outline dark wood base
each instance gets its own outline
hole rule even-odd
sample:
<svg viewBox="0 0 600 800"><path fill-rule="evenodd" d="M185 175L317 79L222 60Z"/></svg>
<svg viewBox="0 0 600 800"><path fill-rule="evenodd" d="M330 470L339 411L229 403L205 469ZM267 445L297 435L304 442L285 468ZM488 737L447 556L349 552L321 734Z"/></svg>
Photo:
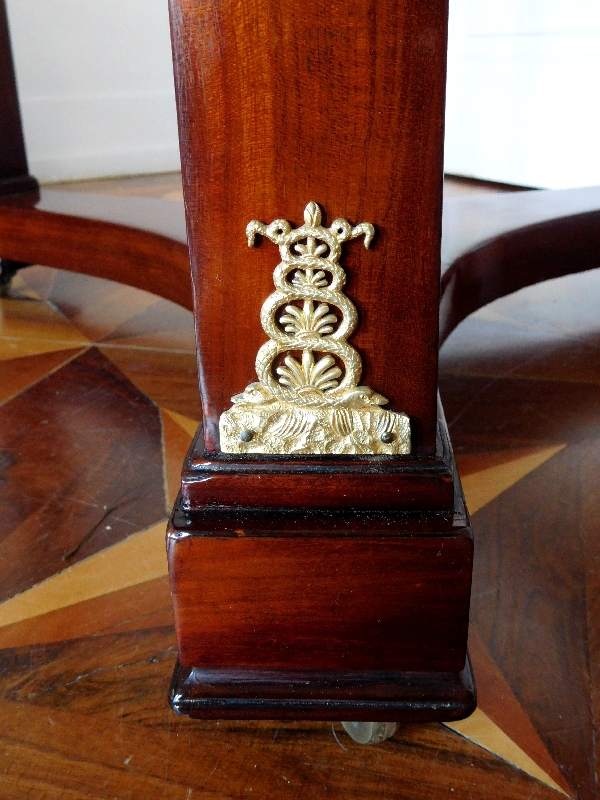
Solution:
<svg viewBox="0 0 600 800"><path fill-rule="evenodd" d="M430 721L460 719L475 708L475 694L466 654L473 547L471 530L440 408L440 441L444 442L444 469L455 479L447 485L454 490L452 512L441 514L436 504L413 511L344 509L259 509L216 506L190 508L184 491L177 500L167 533L167 547L179 659L171 693L171 704L179 713L206 718L300 718L367 721ZM324 472L318 478L333 492L337 477ZM307 476L298 473L294 482L286 475L292 494ZM372 467L355 461L356 475ZM307 458L302 462L306 470L319 467ZM199 484L207 479L201 473L195 477ZM418 474L421 465L411 467Z"/></svg>
<svg viewBox="0 0 600 800"><path fill-rule="evenodd" d="M27 175L21 175L19 176L4 178L0 178L0 197L17 194L32 193L39 193L39 186L38 182L34 177Z"/></svg>
<svg viewBox="0 0 600 800"><path fill-rule="evenodd" d="M320 511L325 508L331 511L348 509L350 501L353 511L373 510L410 512L426 510L430 513L446 513L449 520L454 510L454 480L451 448L445 423L440 422L435 453L427 457L407 456L292 456L234 455L205 452L205 431L200 427L183 467L181 491L183 507L190 512L213 507L238 507L281 510L288 509Z"/></svg>
<svg viewBox="0 0 600 800"><path fill-rule="evenodd" d="M198 668L182 668L178 662L175 668L169 697L172 708L179 714L197 718L266 719L300 718L325 721L329 720L414 722L459 720L472 713L476 705L475 688L468 658L462 672L345 672L323 671L235 669L205 670Z"/></svg>

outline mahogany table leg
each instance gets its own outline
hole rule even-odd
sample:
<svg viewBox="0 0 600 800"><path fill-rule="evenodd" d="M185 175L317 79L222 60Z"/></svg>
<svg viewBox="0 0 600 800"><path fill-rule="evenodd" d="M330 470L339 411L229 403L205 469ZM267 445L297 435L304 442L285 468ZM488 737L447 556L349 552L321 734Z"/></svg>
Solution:
<svg viewBox="0 0 600 800"><path fill-rule="evenodd" d="M321 1L307 5L299 0L253 0L242 7L230 0L171 0L171 21L188 232L193 278L203 423L183 467L181 489L168 530L168 556L180 659L170 694L175 710L196 717L270 718L293 717L371 722L457 719L470 713L476 701L466 648L472 561L472 535L437 394L442 158L447 16L446 0Z"/></svg>

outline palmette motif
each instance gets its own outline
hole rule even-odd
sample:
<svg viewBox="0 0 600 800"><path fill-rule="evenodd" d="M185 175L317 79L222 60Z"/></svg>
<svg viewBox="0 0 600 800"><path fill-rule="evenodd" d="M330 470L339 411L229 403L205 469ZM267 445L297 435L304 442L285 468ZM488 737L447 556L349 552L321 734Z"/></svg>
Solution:
<svg viewBox="0 0 600 800"><path fill-rule="evenodd" d="M347 341L359 322L356 308L342 290L347 276L339 263L342 243L362 235L367 249L374 235L374 227L367 222L353 227L344 219L336 219L328 229L321 225L321 209L312 201L305 208L303 226L293 230L287 221L279 219L268 225L253 219L247 226L248 245L253 246L256 233L263 235L279 246L282 260L274 271L275 292L268 297L261 310L261 323L269 339L258 351L255 364L258 380L232 399L233 407L223 413L220 419L221 450L226 453L287 454L348 454L365 455L410 453L410 422L405 414L382 409L388 400L367 387L359 385L362 363L359 354Z"/></svg>

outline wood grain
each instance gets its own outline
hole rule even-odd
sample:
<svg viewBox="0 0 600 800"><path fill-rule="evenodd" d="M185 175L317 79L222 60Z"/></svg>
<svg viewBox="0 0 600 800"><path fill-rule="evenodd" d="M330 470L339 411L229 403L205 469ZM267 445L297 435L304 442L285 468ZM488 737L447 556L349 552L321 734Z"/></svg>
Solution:
<svg viewBox="0 0 600 800"><path fill-rule="evenodd" d="M442 407L438 405L438 437L435 454L426 458L411 456L394 457L384 456L234 456L227 454L205 455L204 419L183 465L181 486L184 508L194 511L221 507L226 517L236 508L296 510L298 516L316 509L353 512L376 510L383 514L398 512L413 515L416 530L421 528L414 512L421 512L424 518L434 516L439 518L437 530L451 527L456 498L455 468Z"/></svg>
<svg viewBox="0 0 600 800"><path fill-rule="evenodd" d="M295 797L309 791L311 798L378 798L387 794L401 800L446 800L448 795L483 800L491 797L514 800L530 796L544 800L560 800L560 795L467 741L436 725L406 726L388 745L385 760L378 748L362 748L345 738L339 725L335 727L340 744L333 738L331 723L240 723L173 720L172 724L151 727L114 713L98 716L54 707L43 716L34 704L3 703L1 708L5 726L1 736L3 748L0 769L6 772L2 785L6 798L21 800L24 787L41 797L134 800L143 791L145 797L185 800L187 793L223 800L250 794L269 800Z"/></svg>
<svg viewBox="0 0 600 800"><path fill-rule="evenodd" d="M169 563L181 664L205 668L283 668L333 670L460 671L465 664L472 544L468 535L389 538L311 538L178 536L173 532L169 539Z"/></svg>
<svg viewBox="0 0 600 800"><path fill-rule="evenodd" d="M127 378L135 386L158 406L199 421L201 415L196 358L194 353L145 348L141 350L130 348L105 346L101 344L99 349Z"/></svg>
<svg viewBox="0 0 600 800"><path fill-rule="evenodd" d="M363 747L352 742L336 724L336 742L330 722L253 722L188 720L174 717L165 705L165 688L174 664L172 628L149 630L52 645L3 651L0 687L3 693L0 768L0 784L6 797L22 799L22 787L29 787L33 797L77 797L130 800L140 796L184 800L190 793L222 800L250 794L273 800L308 794L312 798L379 798L387 794L401 800L442 800L452 796L486 800L490 797L517 800L530 796L546 800L558 800L560 795L497 758L438 725L405 726L383 747Z"/></svg>
<svg viewBox="0 0 600 800"><path fill-rule="evenodd" d="M74 639L168 626L173 624L172 605L167 575L78 602L77 592L72 590L71 603L55 610L47 610L50 604L40 605L39 614L0 628L0 650L28 646L35 646Z"/></svg>
<svg viewBox="0 0 600 800"><path fill-rule="evenodd" d="M471 626L469 633L469 652L477 678L477 699L478 707L508 738L511 742L515 742L527 755L541 769L568 795L573 793L549 753L534 726L486 648L475 628Z"/></svg>
<svg viewBox="0 0 600 800"><path fill-rule="evenodd" d="M463 318L477 309L498 298L535 283L597 267L600 250L600 187L590 187L576 190L523 192L492 197L449 200L445 205L440 318L440 337L442 342Z"/></svg>
<svg viewBox="0 0 600 800"><path fill-rule="evenodd" d="M447 8L441 0L312 3L310 15L299 0L254 0L243 8L228 0L215 3L171 0L171 15L183 169L201 355L200 365L207 453L218 451L218 419L234 395L254 379L254 358L265 337L259 322L260 306L273 289L272 274L278 260L277 249L265 241L257 250L248 250L244 229L248 220L284 218L299 226L305 205L312 200L323 206L328 225L337 217L374 223L378 234L371 251L356 242L347 246L343 261L349 277L347 291L361 314L360 328L352 340L365 359L363 381L390 399L390 408L407 412L414 423L414 453L425 454L435 452L438 293L444 87Z"/></svg>
<svg viewBox="0 0 600 800"><path fill-rule="evenodd" d="M152 292L189 308L191 304L188 251L185 242L183 211L180 204L147 198L116 198L43 190L40 198L33 195L3 198L0 204L0 254L4 258L31 263L39 263L114 280Z"/></svg>
<svg viewBox="0 0 600 800"><path fill-rule="evenodd" d="M165 520L147 529L134 534L55 574L6 600L0 606L0 623L4 626L16 624L48 612L55 611L164 576L168 572L164 544Z"/></svg>
<svg viewBox="0 0 600 800"><path fill-rule="evenodd" d="M163 518L165 514L159 413L155 406L132 386L118 370L97 351L90 350L62 367L3 406L0 446L4 452L0 550L4 561L14 566L0 578L0 597L7 598L73 563ZM59 461L54 455L58 450L61 454Z"/></svg>
<svg viewBox="0 0 600 800"><path fill-rule="evenodd" d="M437 343L444 81L447 8L443 1L314 2L309 15L299 0L255 0L243 8L231 1L171 0L171 20L185 197L193 280L203 421L182 476L182 495L169 536L169 562L181 666L197 669L204 689L204 670L227 670L232 712L244 717L257 713L239 695L249 691L264 697L258 685L268 670L314 670L316 688L326 691L327 671L371 673L345 702L350 720L367 700L366 685L382 671L420 672L420 678L405 678L416 694L404 703L405 713L417 695L435 719L444 705L435 683L465 667L472 542L464 515L454 528L456 488L453 462L437 406ZM343 262L348 274L348 293L361 315L360 327L352 339L365 361L361 380L389 398L391 409L410 415L412 448L410 458L336 457L228 457L219 452L218 420L233 396L254 380L256 354L265 337L259 322L259 310L270 292L278 253L265 242L250 252L243 232L248 221L282 218L299 227L304 207L312 200L323 208L326 226L339 217L375 224L377 235L372 251L348 244ZM267 536L241 527L232 535L198 530L196 512L212 512L222 529L240 509L272 517L283 510L297 535L272 527ZM386 535L361 534L360 524L321 537L315 520L323 512L349 515L377 511L384 528L393 514L411 516L403 528L390 525ZM185 678L173 706L184 711L194 689ZM198 712L214 716L223 706L212 696ZM420 518L437 518L439 527L425 537ZM298 707L279 705L271 711L289 717ZM257 670L254 679L236 671Z"/></svg>
<svg viewBox="0 0 600 800"><path fill-rule="evenodd" d="M10 648L0 651L3 697L2 716L6 729L1 742L12 749L0 767L1 795L21 799L26 789L35 798L82 796L124 800L137 796L131 774L143 785L144 773L161 779L147 790L160 797L207 793L226 799L250 788L266 797L380 797L386 794L408 800L434 797L558 798L557 794L484 750L435 725L404 726L383 748L357 746L336 726L340 747L331 734L331 725L312 722L223 722L179 719L167 709L166 693L175 658L174 630L156 612L160 635L130 631L126 637L114 637L122 625L144 627L151 618L154 587L141 585L112 598L100 598L51 613L51 618L23 622ZM578 448L573 461L565 456L556 466L581 480L581 494L572 482L563 497L582 498L581 518L587 591L586 612L591 654L597 619L595 575L598 508L597 386L571 379L592 371L598 344L593 328L594 284L591 278L576 288L534 294L523 306L523 320L562 330L551 351L538 349L536 363L526 362L533 349L515 338L505 339L521 320L504 325L504 339L490 352L481 377L469 375L465 365L442 379L446 405L453 421L453 440L472 474L492 453L492 466L511 462L518 447L522 455L566 442ZM525 556L538 525L543 557L565 562L564 549L543 548L546 521L530 516L533 496L544 502L555 493L557 473L550 471L526 491L519 491L519 482L506 490L505 508L531 521L522 531ZM558 730L553 699L567 687L571 699L571 678L544 676L545 688L539 692L530 671L521 678L532 690L520 697L524 711L542 732ZM564 728L565 749L555 735L552 754L561 767L590 770L590 727L577 725ZM511 609L494 619L494 635L502 639L524 615ZM498 585L507 597L518 568L508 574L503 568L484 588L493 595ZM481 341L476 319L463 340L465 359ZM537 640L542 654L555 628L550 614ZM505 363L519 367L520 380L497 381ZM514 725L509 731L519 742L521 718L510 717L512 706L500 707ZM348 521L326 517L322 525L336 531L347 529ZM230 520L233 531L249 525L242 512ZM556 353L564 353L562 372L552 372ZM589 691L594 692L597 681L592 654ZM36 630L54 640L46 644L35 643ZM99 770L104 779L113 781L105 791L95 777ZM60 645L61 631L80 638ZM495 559L495 550L480 546L478 553ZM562 607L562 593L543 600ZM585 694L574 702L584 708L590 702ZM585 639L575 646L585 647L578 663L586 663ZM84 291L72 303L89 302ZM41 752L45 753L42 770L36 769ZM550 368L551 380L541 380L545 370ZM514 647L517 655L523 650L519 639ZM538 593L549 586L536 583ZM520 348L514 360L510 348ZM478 683L486 684L479 669Z"/></svg>
<svg viewBox="0 0 600 800"><path fill-rule="evenodd" d="M474 573L472 622L568 782L582 800L595 797L594 778L594 740L590 690L588 629L586 619L586 560L580 525L581 470L584 465L580 441L598 441L597 386L580 386L577 392L562 383L527 381L496 380L493 393L483 393L473 412L456 423L456 441L467 443L462 437L467 427L474 443L483 439L483 419L487 418L486 435L500 446L507 420L514 420L510 433L531 441L537 436L543 441L556 434L554 422L558 417L561 437L569 430L571 443L474 515L476 554ZM473 396L473 379L462 378L463 390ZM453 406L452 393L445 391L449 406ZM527 402L527 415L519 410Z"/></svg>
<svg viewBox="0 0 600 800"><path fill-rule="evenodd" d="M79 354L77 350L59 350L54 352L45 353L0 361L0 404L4 403L38 381L44 378L51 372L58 368Z"/></svg>
<svg viewBox="0 0 600 800"><path fill-rule="evenodd" d="M225 459L214 462L196 457L199 450L194 447L184 465L181 488L186 508L196 510L213 507L275 509L297 509L299 513L319 509L350 511L379 510L385 513L394 511L408 513L419 511L440 516L440 525L450 525L454 503L454 488L451 468L440 458L438 463L426 463L382 457L371 460L348 458L324 458L284 459L263 458Z"/></svg>

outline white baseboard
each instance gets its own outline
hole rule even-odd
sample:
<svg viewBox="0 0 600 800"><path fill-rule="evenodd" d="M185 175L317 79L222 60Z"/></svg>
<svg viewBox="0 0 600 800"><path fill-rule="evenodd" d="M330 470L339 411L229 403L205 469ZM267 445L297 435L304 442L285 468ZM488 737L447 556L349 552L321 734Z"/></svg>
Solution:
<svg viewBox="0 0 600 800"><path fill-rule="evenodd" d="M72 180L119 175L174 171L180 167L174 99L171 91L63 96L24 97L21 104L30 171L42 182Z"/></svg>

